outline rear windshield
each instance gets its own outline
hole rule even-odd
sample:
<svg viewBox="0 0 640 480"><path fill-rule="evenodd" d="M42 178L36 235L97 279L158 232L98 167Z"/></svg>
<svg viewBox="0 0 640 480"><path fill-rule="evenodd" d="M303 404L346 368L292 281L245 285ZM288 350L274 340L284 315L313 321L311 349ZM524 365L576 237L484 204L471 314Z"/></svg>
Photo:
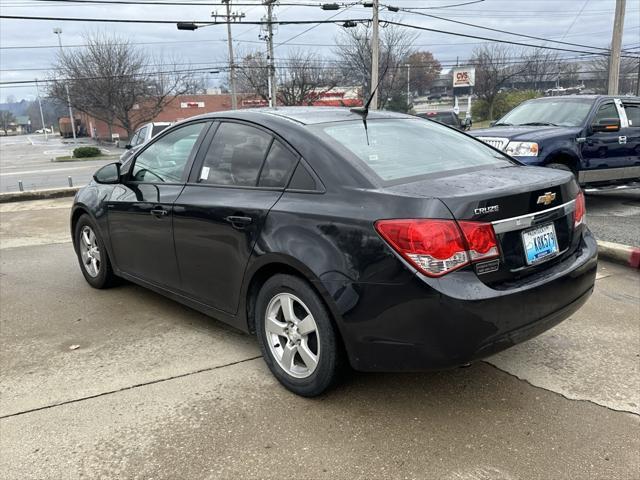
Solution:
<svg viewBox="0 0 640 480"><path fill-rule="evenodd" d="M484 144L463 134L433 122L420 119L389 119L385 120L369 120L368 125L369 144L367 140L362 120L318 125L314 127L327 138L353 154L383 181L394 181L431 174L476 167L514 165L507 158Z"/></svg>

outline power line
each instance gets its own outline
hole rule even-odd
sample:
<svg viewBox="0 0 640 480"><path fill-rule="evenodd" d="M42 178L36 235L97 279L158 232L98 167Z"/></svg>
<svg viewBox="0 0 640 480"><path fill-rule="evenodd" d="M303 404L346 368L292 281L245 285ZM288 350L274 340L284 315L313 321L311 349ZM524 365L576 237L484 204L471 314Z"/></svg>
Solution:
<svg viewBox="0 0 640 480"><path fill-rule="evenodd" d="M487 40L491 42L500 43L543 49L596 55L608 56L608 53L592 52L581 50L531 44L507 40L503 40L457 32L453 32L414 25L387 20L383 20L386 24L426 31L448 35L477 39L482 40ZM635 58L639 58L634 56L624 56L622 57Z"/></svg>
<svg viewBox="0 0 640 480"><path fill-rule="evenodd" d="M0 15L0 18L19 20L54 21L86 22L111 23L157 24L164 24L191 23L201 24L204 26L225 25L229 23L237 25L240 22L218 21L211 22L210 20L202 21L169 20L131 19L84 18L64 17L19 16L12 15ZM366 23L371 20L367 18L359 19L323 20L281 20L269 22L261 21L242 21L241 24L248 25L261 25L270 23L273 25L293 25L316 24L334 24L340 22L347 22Z"/></svg>
<svg viewBox="0 0 640 480"><path fill-rule="evenodd" d="M422 12L412 11L406 8L401 8L398 10L405 12L427 17L434 18L443 21L485 30L532 39L547 42L549 42L571 46L601 50L609 52L609 49L601 47L597 47L589 45L567 42L560 40L554 40L547 38L499 29L484 26L452 19Z"/></svg>

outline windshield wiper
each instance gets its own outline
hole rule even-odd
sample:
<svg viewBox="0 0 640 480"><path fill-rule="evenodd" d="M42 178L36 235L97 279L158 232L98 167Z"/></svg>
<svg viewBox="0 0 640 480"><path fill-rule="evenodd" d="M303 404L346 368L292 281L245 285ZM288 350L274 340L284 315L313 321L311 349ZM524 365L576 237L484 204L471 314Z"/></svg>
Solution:
<svg viewBox="0 0 640 480"><path fill-rule="evenodd" d="M529 122L525 123L519 124L519 126L558 126L558 125L548 122Z"/></svg>
<svg viewBox="0 0 640 480"><path fill-rule="evenodd" d="M513 126L513 124L506 122L502 122L498 123L496 123L492 126Z"/></svg>
<svg viewBox="0 0 640 480"><path fill-rule="evenodd" d="M389 62L387 62L386 68L380 77L377 84L371 94L366 103L363 107L355 107L350 109L351 112L360 115L362 118L366 136L367 145L369 145L367 119L369 111L369 107L378 88L380 84L384 78L387 72L389 66Z"/></svg>

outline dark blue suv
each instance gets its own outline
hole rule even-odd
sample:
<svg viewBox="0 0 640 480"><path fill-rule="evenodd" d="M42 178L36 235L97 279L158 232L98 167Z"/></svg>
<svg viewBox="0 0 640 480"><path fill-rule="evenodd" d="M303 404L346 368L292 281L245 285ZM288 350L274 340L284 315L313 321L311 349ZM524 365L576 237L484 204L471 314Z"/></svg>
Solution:
<svg viewBox="0 0 640 480"><path fill-rule="evenodd" d="M640 181L640 97L625 97L573 95L569 96L540 98L524 102L493 124L492 128L470 131L472 135L528 165L545 166L573 171L580 184L596 186L631 183Z"/></svg>

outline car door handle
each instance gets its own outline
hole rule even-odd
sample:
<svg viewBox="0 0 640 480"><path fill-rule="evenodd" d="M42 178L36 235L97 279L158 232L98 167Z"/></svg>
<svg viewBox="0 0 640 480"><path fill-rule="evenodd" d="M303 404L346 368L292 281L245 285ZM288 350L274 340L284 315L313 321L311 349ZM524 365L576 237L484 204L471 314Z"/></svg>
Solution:
<svg viewBox="0 0 640 480"><path fill-rule="evenodd" d="M226 219L225 220L230 223L234 228L241 229L252 223L253 219L251 217L241 216L228 216L224 218Z"/></svg>
<svg viewBox="0 0 640 480"><path fill-rule="evenodd" d="M162 208L157 208L150 210L150 214L155 217L160 218L164 216L168 215L169 212L166 210Z"/></svg>

